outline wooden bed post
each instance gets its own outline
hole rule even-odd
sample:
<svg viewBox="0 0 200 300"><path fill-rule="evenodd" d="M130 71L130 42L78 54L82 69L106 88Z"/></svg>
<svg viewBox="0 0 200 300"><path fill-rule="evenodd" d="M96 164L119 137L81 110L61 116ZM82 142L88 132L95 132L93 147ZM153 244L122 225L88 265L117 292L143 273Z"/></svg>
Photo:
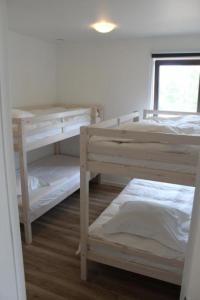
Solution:
<svg viewBox="0 0 200 300"><path fill-rule="evenodd" d="M101 120L101 122L104 121L104 111L102 106L99 106L98 109L99 112L99 116Z"/></svg>
<svg viewBox="0 0 200 300"><path fill-rule="evenodd" d="M147 112L145 108L143 111L143 118L144 120L147 119Z"/></svg>
<svg viewBox="0 0 200 300"><path fill-rule="evenodd" d="M100 106L96 105L91 108L91 124L97 124L97 115L99 115L101 121L103 121L103 110L102 106ZM91 175L93 178L93 174L95 176L94 181L92 182L94 182L99 185L100 185L102 181L101 178L101 174L96 174L98 175L92 173Z"/></svg>
<svg viewBox="0 0 200 300"><path fill-rule="evenodd" d="M19 124L19 134L18 138L19 142L19 159L20 175L21 183L22 203L22 217L24 226L25 240L26 243L29 244L32 242L32 233L30 217L30 204L29 200L28 181L27 158L27 154L25 146L25 136L24 123L22 119Z"/></svg>
<svg viewBox="0 0 200 300"><path fill-rule="evenodd" d="M54 155L61 155L61 141L60 143L59 141L55 143L54 146ZM64 124L64 118L61 118L61 122L63 126L62 127L62 133L64 133L64 126L63 128Z"/></svg>
<svg viewBox="0 0 200 300"><path fill-rule="evenodd" d="M89 182L90 174L87 169L87 144L88 140L87 127L81 127L80 132L80 233L81 239L80 237L81 245L81 279L83 280L87 280L87 241L88 237L89 217Z"/></svg>
<svg viewBox="0 0 200 300"><path fill-rule="evenodd" d="M140 114L138 112L138 115L133 117L133 122L139 122L140 120Z"/></svg>
<svg viewBox="0 0 200 300"><path fill-rule="evenodd" d="M96 123L97 113L97 107L96 106L92 106L91 109L91 124L95 124Z"/></svg>
<svg viewBox="0 0 200 300"><path fill-rule="evenodd" d="M54 145L54 155L60 155L61 153L61 143L60 142L56 142Z"/></svg>

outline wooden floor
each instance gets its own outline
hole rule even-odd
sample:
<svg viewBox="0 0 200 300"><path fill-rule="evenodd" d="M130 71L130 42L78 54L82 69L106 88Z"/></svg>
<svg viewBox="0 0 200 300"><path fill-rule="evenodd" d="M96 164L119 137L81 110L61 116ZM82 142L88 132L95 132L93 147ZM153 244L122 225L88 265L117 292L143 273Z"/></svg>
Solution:
<svg viewBox="0 0 200 300"><path fill-rule="evenodd" d="M79 241L79 192L76 193L33 223L33 241L32 245L28 246L23 245L28 300L36 299L41 300L109 300L162 300L179 299L179 293L180 291L178 287L121 270L98 264L90 263L89 270L89 282L81 282L80 277L80 268L79 257L75 255ZM118 193L120 189L99 185L93 184L90 189L91 203L91 220L94 220L98 215L110 202Z"/></svg>

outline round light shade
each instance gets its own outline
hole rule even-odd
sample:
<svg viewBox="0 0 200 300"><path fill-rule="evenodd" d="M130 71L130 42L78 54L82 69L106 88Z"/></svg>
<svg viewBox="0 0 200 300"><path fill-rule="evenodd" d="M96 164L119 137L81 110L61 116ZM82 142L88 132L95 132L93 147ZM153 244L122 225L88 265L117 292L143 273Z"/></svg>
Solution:
<svg viewBox="0 0 200 300"><path fill-rule="evenodd" d="M117 26L116 24L107 22L105 21L100 21L102 22L98 22L91 25L91 27L97 31L98 32L102 33L106 33L110 32L116 28Z"/></svg>

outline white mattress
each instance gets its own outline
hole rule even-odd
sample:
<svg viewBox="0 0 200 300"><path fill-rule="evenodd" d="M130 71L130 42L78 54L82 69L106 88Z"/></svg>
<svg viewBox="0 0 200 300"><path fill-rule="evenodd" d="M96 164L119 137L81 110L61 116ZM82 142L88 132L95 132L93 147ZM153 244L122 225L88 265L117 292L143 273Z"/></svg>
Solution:
<svg viewBox="0 0 200 300"><path fill-rule="evenodd" d="M103 225L114 217L119 210L119 206L127 200L128 201L141 198L145 199L159 199L164 201L168 199L173 199L178 204L181 198L184 198L184 193L188 193L192 197L194 193L194 187L189 187L171 184L156 182L144 180L134 179L128 185L112 202L95 221L95 222L90 225L89 232L89 236L95 238L102 240L114 242L118 244L127 246L136 250L141 250L148 253L165 258L170 259L176 259L183 262L184 257L184 253L176 251L163 245L157 241L141 237L123 233L119 234L106 234ZM111 256L117 256L117 252L115 253L108 253L109 250L102 246L94 250L102 254L105 253ZM138 257L126 257L126 259L134 261L138 261ZM154 263L145 261L140 259L139 261L145 264L154 265ZM178 269L175 271L180 272Z"/></svg>
<svg viewBox="0 0 200 300"><path fill-rule="evenodd" d="M28 166L28 171L29 175L33 176L40 179L48 185L40 188L30 193L30 207L31 219L35 219L35 215L36 216L43 213L55 205L52 205L57 202L58 198L69 191L69 192L79 188L80 184L80 170L79 159L75 157L70 156L58 155L50 156L40 160L33 163ZM17 196L21 214L21 207L22 203L21 196Z"/></svg>

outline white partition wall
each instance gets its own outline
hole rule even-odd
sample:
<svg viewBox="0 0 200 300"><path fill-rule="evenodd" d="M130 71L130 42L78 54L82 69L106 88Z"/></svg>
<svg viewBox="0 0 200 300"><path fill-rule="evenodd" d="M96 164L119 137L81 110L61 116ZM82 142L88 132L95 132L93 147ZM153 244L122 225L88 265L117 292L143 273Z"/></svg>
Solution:
<svg viewBox="0 0 200 300"><path fill-rule="evenodd" d="M19 227L17 204L15 189L14 164L13 158L10 121L9 116L9 104L7 92L6 67L6 51L7 47L6 34L7 29L6 18L6 0L0 0L0 194L0 271L0 300L26 300L23 265Z"/></svg>

